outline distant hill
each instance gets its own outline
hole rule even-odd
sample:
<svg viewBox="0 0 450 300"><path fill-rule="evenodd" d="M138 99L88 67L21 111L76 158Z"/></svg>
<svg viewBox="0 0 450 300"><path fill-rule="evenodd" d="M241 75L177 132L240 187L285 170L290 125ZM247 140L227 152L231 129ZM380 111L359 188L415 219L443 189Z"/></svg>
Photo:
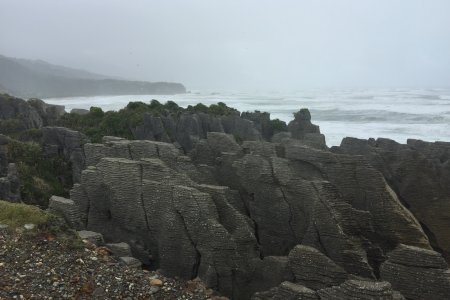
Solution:
<svg viewBox="0 0 450 300"><path fill-rule="evenodd" d="M111 95L142 94L171 94L186 93L185 87L181 83L159 82L129 81L106 76L85 71L51 64L40 60L31 60L12 58L0 55L0 91L9 93L15 96L26 98L34 97L39 98L82 96Z"/></svg>

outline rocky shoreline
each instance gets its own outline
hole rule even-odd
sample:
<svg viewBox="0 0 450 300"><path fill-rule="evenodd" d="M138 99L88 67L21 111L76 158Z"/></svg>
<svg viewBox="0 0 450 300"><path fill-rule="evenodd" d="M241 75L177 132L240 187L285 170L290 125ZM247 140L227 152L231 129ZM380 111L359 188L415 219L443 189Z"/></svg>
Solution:
<svg viewBox="0 0 450 300"><path fill-rule="evenodd" d="M318 126L312 124L308 109L300 110L291 122L275 129L268 113L239 113L222 106L222 110L186 110L159 105L157 111L141 105L138 122L127 126L136 140L104 135L101 143L91 143L85 134L66 128L53 126L65 115L55 115L56 108L34 110L41 121L29 125L43 133L38 140L47 157L61 157L70 162L73 185L66 197L51 197L48 210L62 215L70 225L79 230L88 230L101 233L108 243L126 242L130 246L133 257L165 276L187 279L200 278L207 286L233 299L448 299L450 295L450 273L448 266L450 247L450 143L409 140L405 145L387 139L365 140L346 138L339 147L328 148ZM1 196L10 195L14 186L15 196L4 200L19 201L17 187L20 183L20 174L14 173L14 163L7 160L7 147L3 147L0 156L2 176ZM25 115L10 113L9 120ZM124 113L136 112L134 105ZM9 144L5 136L3 145ZM4 113L0 119L7 120Z"/></svg>

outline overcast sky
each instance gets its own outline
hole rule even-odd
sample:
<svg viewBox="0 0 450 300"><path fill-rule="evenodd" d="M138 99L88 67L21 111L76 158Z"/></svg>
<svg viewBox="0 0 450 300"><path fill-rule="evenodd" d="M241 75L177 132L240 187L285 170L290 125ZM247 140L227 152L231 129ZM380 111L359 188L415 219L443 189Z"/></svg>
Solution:
<svg viewBox="0 0 450 300"><path fill-rule="evenodd" d="M450 87L450 0L313 0L272 1L258 0L160 0L0 0L0 54L16 57L40 59L53 63L131 79L154 81L175 81L184 83L188 89L231 90L296 90L313 87Z"/></svg>

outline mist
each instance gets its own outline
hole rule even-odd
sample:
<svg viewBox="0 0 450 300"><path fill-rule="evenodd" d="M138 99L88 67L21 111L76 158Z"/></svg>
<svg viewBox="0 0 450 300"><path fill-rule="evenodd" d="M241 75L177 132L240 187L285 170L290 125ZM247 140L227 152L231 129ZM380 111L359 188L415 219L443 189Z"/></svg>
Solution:
<svg viewBox="0 0 450 300"><path fill-rule="evenodd" d="M15 57L37 59L107 75L136 80L182 82L188 89L215 90L246 90L283 91L309 88L388 87L450 87L450 2L446 0L419 1L371 0L250 1L175 0L171 1L67 0L62 1L54 0L0 0L0 54Z"/></svg>

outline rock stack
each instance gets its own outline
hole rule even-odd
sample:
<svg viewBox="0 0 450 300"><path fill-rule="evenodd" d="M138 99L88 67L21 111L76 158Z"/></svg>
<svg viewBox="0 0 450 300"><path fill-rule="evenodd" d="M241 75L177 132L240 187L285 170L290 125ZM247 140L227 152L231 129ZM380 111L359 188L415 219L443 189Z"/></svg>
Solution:
<svg viewBox="0 0 450 300"><path fill-rule="evenodd" d="M288 299L337 299L335 295L349 295L340 299L400 299L405 290L401 276L388 277L396 272L391 265L399 263L394 258L399 245L405 244L439 257L431 248L428 237L415 217L402 203L380 172L364 157L333 152L323 148L305 144L305 140L298 140L286 137L276 144L260 140L237 143L233 136L220 132L208 132L205 139L198 141L187 156L173 144L154 141L131 141L106 136L102 144L85 144L84 151L86 168L80 173L80 180L71 190L71 199L81 217L80 228L102 233L108 243L127 242L136 257L167 275L188 278L199 277L211 287L235 299L266 299L280 297ZM436 265L441 275L446 272L446 265ZM450 285L444 281L440 284L443 291ZM417 261L413 256L404 256L407 261ZM413 290L414 295L420 297L421 290ZM430 276L425 271L418 278Z"/></svg>

